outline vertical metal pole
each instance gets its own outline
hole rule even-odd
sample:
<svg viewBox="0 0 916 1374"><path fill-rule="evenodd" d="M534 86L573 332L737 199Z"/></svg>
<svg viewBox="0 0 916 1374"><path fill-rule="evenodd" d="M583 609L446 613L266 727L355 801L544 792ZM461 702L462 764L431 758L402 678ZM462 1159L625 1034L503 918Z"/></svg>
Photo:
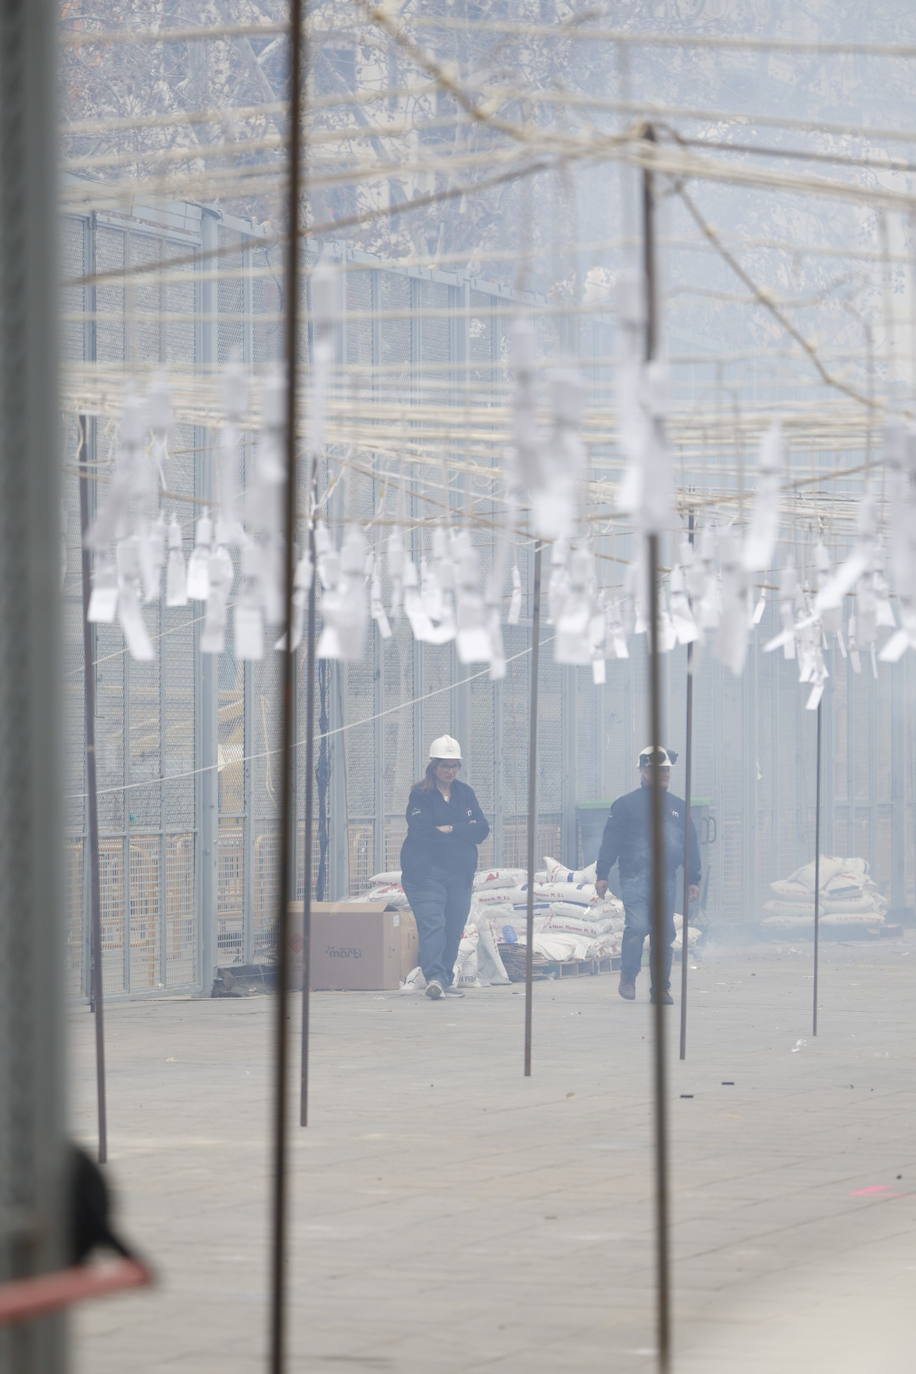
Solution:
<svg viewBox="0 0 916 1374"><path fill-rule="evenodd" d="M87 318L83 331L83 357L88 362L97 362L97 303L96 288L94 283L85 287L84 308ZM91 212L83 223L83 273L90 278L94 277L97 269L96 212ZM93 1006L92 971L92 931L91 919L84 924L82 947L81 986ZM87 418L85 440L87 462L97 460L97 427L95 421ZM82 895L83 910L91 912L90 864L83 864ZM81 843L88 844L88 832L81 835ZM98 637L93 634L93 661Z"/></svg>
<svg viewBox="0 0 916 1374"><path fill-rule="evenodd" d="M254 751L254 717L255 678L253 661L245 660L242 669L243 709L242 733L243 743L242 802L243 813L242 822L242 960L247 963L254 962L253 916L256 886L254 872L254 763L249 761ZM253 274L256 268L255 247L250 247L245 257L244 298L243 309L245 320L243 339L243 361L250 366L260 361L260 349L256 348L254 316L256 307ZM243 479L247 482L251 461L247 443L243 450Z"/></svg>
<svg viewBox="0 0 916 1374"><path fill-rule="evenodd" d="M341 730L345 717L345 665L331 661L331 671L329 714L331 730L336 732L330 742L331 775L329 788L331 817L330 828L330 851L328 861L328 885L329 899L336 900L345 897L352 889L350 885L347 769L347 734Z"/></svg>
<svg viewBox="0 0 916 1374"><path fill-rule="evenodd" d="M372 729L373 816L372 823L372 873L388 869L387 820L384 761L385 753L385 728L383 714L386 703L385 675L386 671L386 642L379 635L373 634L373 653L376 666L374 698L375 718ZM372 394L380 392L379 378L383 376L378 370L382 357L381 322L378 316L379 302L378 273L372 272L369 276L371 320L369 328ZM373 494L374 509L378 507L380 493L385 490L374 481ZM397 646L398 632L396 628L392 638L392 648ZM346 288L347 273L342 274L344 292ZM392 504L397 508L398 497L393 497ZM394 653L389 657L396 663L398 658ZM415 644L414 653L418 655L420 646ZM411 720L416 719L412 709Z"/></svg>
<svg viewBox="0 0 916 1374"><path fill-rule="evenodd" d="M218 903L219 805L218 744L218 662L215 655L199 653L201 627L199 623L194 629L195 646L194 669L196 677L195 768L195 809L198 835L197 896L199 940L200 991L203 997L211 996L218 960L217 913ZM197 359L205 368L216 370L219 361L217 312L219 308L218 284L204 273L198 287L202 319L198 322ZM199 449L199 458L195 465L195 494L211 500L214 490L212 459L207 429L195 429L195 443ZM201 247L205 254L211 254L219 247L219 212L202 209L200 225ZM217 259L209 256L204 259L210 268Z"/></svg>
<svg viewBox="0 0 916 1374"><path fill-rule="evenodd" d="M285 609L286 638L283 659L281 785L281 811L277 927L277 980L274 1034L273 1175L271 1222L271 1288L269 1340L271 1374L284 1374L286 1362L288 1087L289 1048L288 1031L290 964L289 914L294 838L295 795L294 756L296 712L296 655L292 643L294 580L294 544L296 531L298 406L299 266L303 190L301 173L305 80L304 24L306 0L289 0L289 62L290 76L285 337L286 391ZM308 912L310 875L307 871L304 908ZM307 724L310 737L314 727L310 716ZM308 984L306 952L305 988Z"/></svg>
<svg viewBox="0 0 916 1374"><path fill-rule="evenodd" d="M242 828L243 866L242 904L243 961L247 963L254 960L253 916L256 887L254 869L254 801L253 766L251 762L244 762L243 766L243 802L244 812ZM254 719L254 675L251 661L246 661L243 670L244 695L243 724L244 757L247 761L254 752L253 740L255 736Z"/></svg>
<svg viewBox="0 0 916 1374"><path fill-rule="evenodd" d="M653 1011L654 1035L654 1073L657 1318L658 1368L661 1374L669 1374L671 1366L669 1222L665 1014L662 994L665 986L664 962L665 924L664 916L666 879L664 860L662 792L656 771L651 788L651 944L652 982L655 992ZM662 739L658 585L659 541L657 532L647 533L647 571L649 579L649 653L650 743L656 747ZM646 307L645 358L648 363L656 357L658 325L656 309L655 216L653 173L645 168L642 175L643 259ZM648 125L643 135L647 142L655 143L654 130Z"/></svg>
<svg viewBox="0 0 916 1374"><path fill-rule="evenodd" d="M687 644L686 657L686 701L684 801L685 805L683 867L681 957L680 1031L679 1056L682 1061L686 1059L689 905L689 880L688 873L692 791L693 686L694 682L693 657L693 642ZM694 513L689 514L688 533L690 545L694 544Z"/></svg>
<svg viewBox="0 0 916 1374"><path fill-rule="evenodd" d="M482 762L479 751L474 750L478 740L471 738L470 684L463 682L450 692L451 702L451 731L462 744L467 756L472 760L477 757L477 767L482 769ZM452 682L457 682L459 676L466 671L458 658L455 644L453 640L450 649L450 659L449 670Z"/></svg>
<svg viewBox="0 0 916 1374"><path fill-rule="evenodd" d="M561 853L566 863L575 868L579 868L578 842L576 812L576 799L579 794L580 776L578 753L578 669L570 666L562 668L560 674L561 692L560 709L561 755L563 762L560 780L560 821ZM582 857L581 863L588 863L591 856Z"/></svg>
<svg viewBox="0 0 916 1374"><path fill-rule="evenodd" d="M822 747L822 718L821 701L817 708L816 751L815 851L814 932L813 987L812 1035L817 1036L818 1006L819 938L820 885L821 771Z"/></svg>
<svg viewBox="0 0 916 1374"><path fill-rule="evenodd" d="M493 779L491 832L493 860L498 865L505 863L504 850L504 828L503 819L505 811L504 791L503 742L503 716L505 708L504 680L498 680L493 683L493 743L494 747L493 768Z"/></svg>
<svg viewBox="0 0 916 1374"><path fill-rule="evenodd" d="M835 694L831 687L822 698L823 713L822 730L828 756L832 765L823 771L821 779L821 843L825 853L834 854L835 822L835 783L833 761L836 757L835 737L836 731L836 703ZM838 651L831 645L824 650L825 658L828 669L828 684L836 682Z"/></svg>
<svg viewBox="0 0 916 1374"><path fill-rule="evenodd" d="M758 776L760 755L760 685L759 680L761 653L753 652L749 691L745 693L745 721L751 720L753 727L753 753L745 762L745 815L743 828L747 900L756 902L758 893L761 889L760 852L760 799L762 795Z"/></svg>
<svg viewBox="0 0 916 1374"><path fill-rule="evenodd" d="M91 591L91 569L87 535L89 526L87 422L84 414L78 417L79 438L78 447L84 666L84 713L85 731L89 897L91 942L91 1005L94 1015L97 1091L98 1159L101 1164L107 1162L107 1104L106 1091L103 978L99 871L99 845L95 726L95 634L87 618Z"/></svg>
<svg viewBox="0 0 916 1374"><path fill-rule="evenodd" d="M877 817L878 795L877 765L878 751L878 726L879 706L877 686L874 677L870 675L866 678L868 685L865 706L866 710L867 750L866 754L867 776L867 846L866 855L871 871L877 867Z"/></svg>
<svg viewBox="0 0 916 1374"><path fill-rule="evenodd" d="M891 709L890 732L891 745L890 752L890 838L891 844L890 905L896 920L905 912L906 902L905 859L907 844L905 781L906 756L905 752L906 724L904 705L906 698L904 687L905 660L890 671L888 685Z"/></svg>
<svg viewBox="0 0 916 1374"><path fill-rule="evenodd" d="M318 901L328 900L328 861L330 845L330 791L333 768L330 735L330 703L332 675L330 661L324 660L318 663L318 735L317 742L318 762L316 772L317 816L317 836L318 858L315 880L315 896ZM304 872L303 885L311 885Z"/></svg>
<svg viewBox="0 0 916 1374"><path fill-rule="evenodd" d="M846 671L846 788L847 798L846 855L853 855L857 854L856 837L856 747L857 743L856 720L856 676L851 661L847 658Z"/></svg>
<svg viewBox="0 0 916 1374"><path fill-rule="evenodd" d="M371 652L373 656L373 702L374 718L371 737L371 754L373 761L373 804L370 873L381 872L387 868L385 778L382 763L384 757L384 722L383 715L386 700L385 685L386 658L385 649L386 642L377 634L373 636Z"/></svg>
<svg viewBox="0 0 916 1374"><path fill-rule="evenodd" d="M308 489L308 546L312 572L308 595L306 637L306 737L305 757L303 914L302 997L300 1039L300 1127L308 1126L310 1034L310 957L315 776L315 712L317 605L317 567L315 531L315 481L316 461L313 455L310 459L310 477Z"/></svg>
<svg viewBox="0 0 916 1374"><path fill-rule="evenodd" d="M534 873L537 830L537 765L539 668L542 546L538 540L534 553L529 694L529 742L528 775L526 926L524 1076L531 1076L533 996Z"/></svg>

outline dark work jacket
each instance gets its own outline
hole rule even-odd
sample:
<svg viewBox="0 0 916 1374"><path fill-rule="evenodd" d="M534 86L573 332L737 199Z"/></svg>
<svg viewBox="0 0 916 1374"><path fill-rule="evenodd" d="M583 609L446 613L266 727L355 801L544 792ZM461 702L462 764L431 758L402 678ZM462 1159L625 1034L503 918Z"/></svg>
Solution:
<svg viewBox="0 0 916 1374"><path fill-rule="evenodd" d="M641 787L613 802L605 827L596 867L596 879L606 881L611 867L618 861L621 880L649 878L651 855L651 787ZM661 791L664 847L664 871L672 879L684 859L684 828L686 809L684 801L667 791ZM687 817L688 832L687 875L689 884L700 884L701 870L698 841L692 820Z"/></svg>
<svg viewBox="0 0 916 1374"><path fill-rule="evenodd" d="M402 876L408 880L419 880L428 875L432 868L443 869L457 876L465 876L470 884L477 865L477 846L489 835L489 825L470 786L456 779L451 786L450 801L446 802L436 785L426 791L418 785L412 788L406 810L408 831L401 850ZM452 825L453 831L444 834L436 828L441 825Z"/></svg>

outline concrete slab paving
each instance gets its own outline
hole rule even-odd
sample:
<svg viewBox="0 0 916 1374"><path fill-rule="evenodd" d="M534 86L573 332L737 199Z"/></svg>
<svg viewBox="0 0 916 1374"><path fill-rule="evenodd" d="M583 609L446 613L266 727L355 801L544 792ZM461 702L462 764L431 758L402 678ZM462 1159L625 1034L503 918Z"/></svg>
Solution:
<svg viewBox="0 0 916 1374"><path fill-rule="evenodd" d="M518 987L480 989L447 1006L400 994L313 994L310 1126L292 1129L288 1369L517 1374L567 1370L646 1374L654 1370L654 1230L650 1007L619 1000L614 979L606 975L536 985L533 1077L522 1077L523 995ZM810 948L710 948L690 973L688 1059L677 1060L678 1008L668 1017L675 1368L678 1374L717 1374L718 1370L900 1374L912 1368L909 1295L916 1273L916 1140L913 1135L916 1002L909 939L822 945L820 1035L811 1037ZM119 1193L121 1227L158 1266L158 1288L80 1308L72 1322L73 1374L228 1374L265 1369L268 1286L272 1000L119 1002L108 1007L110 1173ZM94 1084L91 1017L79 1008L72 1017L72 1118L79 1138L93 1140ZM289 1029L298 1045L298 1008Z"/></svg>

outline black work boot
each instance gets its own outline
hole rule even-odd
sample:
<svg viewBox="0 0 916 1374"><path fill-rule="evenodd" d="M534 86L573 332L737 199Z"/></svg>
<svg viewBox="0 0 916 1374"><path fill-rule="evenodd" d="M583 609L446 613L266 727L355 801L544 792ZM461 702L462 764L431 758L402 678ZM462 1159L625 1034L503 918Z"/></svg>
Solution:
<svg viewBox="0 0 916 1374"><path fill-rule="evenodd" d="M635 986L635 979L628 978L621 972L618 990L620 996L626 1000L635 1000L636 995Z"/></svg>
<svg viewBox="0 0 916 1374"><path fill-rule="evenodd" d="M666 988L657 999L654 989L651 993L651 1000L654 1004L658 1000L664 1005L674 1005L674 1000L669 991Z"/></svg>

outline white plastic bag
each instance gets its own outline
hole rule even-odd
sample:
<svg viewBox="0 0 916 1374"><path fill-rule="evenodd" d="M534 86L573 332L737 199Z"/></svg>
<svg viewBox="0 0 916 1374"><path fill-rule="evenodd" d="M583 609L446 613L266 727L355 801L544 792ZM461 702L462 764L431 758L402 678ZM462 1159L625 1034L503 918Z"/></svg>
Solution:
<svg viewBox="0 0 916 1374"><path fill-rule="evenodd" d="M477 950L477 973L480 980L483 984L498 985L508 984L510 980L498 950L496 934L492 921L485 917L480 917L476 919L479 938Z"/></svg>
<svg viewBox="0 0 916 1374"><path fill-rule="evenodd" d="M426 985L426 981L421 968L417 966L408 973L400 985L400 990L405 993L411 993L425 990Z"/></svg>
<svg viewBox="0 0 916 1374"><path fill-rule="evenodd" d="M461 940L453 972L454 985L462 987L477 987L481 985L478 976L478 953L479 933L477 927L473 925L467 925Z"/></svg>

